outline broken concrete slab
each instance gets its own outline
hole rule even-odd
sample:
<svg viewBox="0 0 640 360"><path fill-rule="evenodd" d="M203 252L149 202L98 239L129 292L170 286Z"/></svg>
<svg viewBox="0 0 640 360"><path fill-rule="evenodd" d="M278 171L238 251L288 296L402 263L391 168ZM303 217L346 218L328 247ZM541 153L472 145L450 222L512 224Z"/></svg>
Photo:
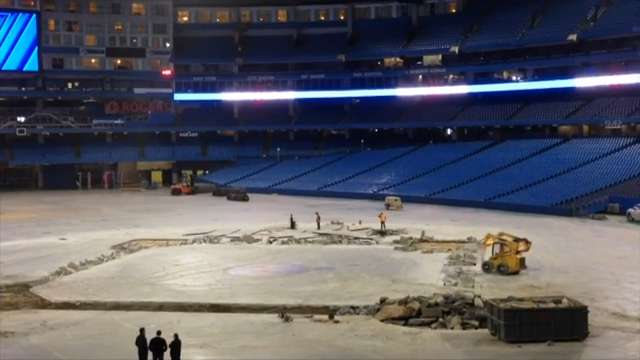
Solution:
<svg viewBox="0 0 640 360"><path fill-rule="evenodd" d="M386 305L382 306L380 310L376 313L374 317L378 320L382 321L389 320L400 320L407 319L411 317L415 314L414 310L406 306L391 304L393 305Z"/></svg>

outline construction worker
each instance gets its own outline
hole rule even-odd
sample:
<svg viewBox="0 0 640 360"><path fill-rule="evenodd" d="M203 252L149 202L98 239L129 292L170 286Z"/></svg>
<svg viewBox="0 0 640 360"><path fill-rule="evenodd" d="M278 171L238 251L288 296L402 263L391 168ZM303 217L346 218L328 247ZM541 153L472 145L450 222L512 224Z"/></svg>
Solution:
<svg viewBox="0 0 640 360"><path fill-rule="evenodd" d="M386 230L386 226L387 216L385 212L383 211L381 212L380 212L378 216L380 223L380 228L381 232L385 232Z"/></svg>
<svg viewBox="0 0 640 360"><path fill-rule="evenodd" d="M320 230L321 228L321 218L318 212L315 212L316 220L317 230Z"/></svg>
<svg viewBox="0 0 640 360"><path fill-rule="evenodd" d="M296 223L292 214L290 214L290 229L295 230L296 228Z"/></svg>

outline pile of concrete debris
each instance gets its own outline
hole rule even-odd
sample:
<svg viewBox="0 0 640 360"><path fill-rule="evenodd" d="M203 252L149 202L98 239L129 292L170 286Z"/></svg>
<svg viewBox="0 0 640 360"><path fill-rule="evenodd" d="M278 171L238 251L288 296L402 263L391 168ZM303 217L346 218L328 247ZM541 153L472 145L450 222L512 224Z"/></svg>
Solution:
<svg viewBox="0 0 640 360"><path fill-rule="evenodd" d="M522 298L508 297L504 299L494 299L493 302L503 308L523 309L550 308L565 308L575 306L571 299L562 296L560 297L548 297Z"/></svg>
<svg viewBox="0 0 640 360"><path fill-rule="evenodd" d="M445 329L462 330L486 328L486 319L483 299L479 296L469 293L461 293L452 294L434 294L430 296L409 296L398 299L389 299L385 297L381 297L378 304L363 306L348 306L339 308L335 315L368 315L373 316L379 321L390 324L415 327L428 327L432 329Z"/></svg>
<svg viewBox="0 0 640 360"><path fill-rule="evenodd" d="M426 236L423 230L421 237L402 236L398 239L391 242L395 245L394 250L401 251L412 252L419 251L423 253L442 253L453 252L469 246L476 247L479 242L475 237L468 237L465 239L455 239L449 240L441 239L437 239L432 236Z"/></svg>
<svg viewBox="0 0 640 360"><path fill-rule="evenodd" d="M254 244L279 245L359 245L366 246L379 244L378 240L371 237L348 234L316 231L309 233L304 232L296 233L292 233L285 231L281 232L263 230L251 234L235 235L231 234L217 235L204 235L193 238L192 242L195 244L218 244L222 243L239 244Z"/></svg>
<svg viewBox="0 0 640 360"><path fill-rule="evenodd" d="M475 279L478 271L475 268L478 262L478 257L477 253L479 248L477 242L470 242L450 253L447 258L442 270L443 278L443 286L462 288L469 290L475 289Z"/></svg>
<svg viewBox="0 0 640 360"><path fill-rule="evenodd" d="M69 262L66 266L62 266L57 269L51 273L49 275L50 280L75 273L76 272L88 269L95 266L111 261L115 260L123 255L123 253L119 251L114 251L116 252L112 252L108 255L103 254L93 259L86 259L81 261L77 263L73 262Z"/></svg>

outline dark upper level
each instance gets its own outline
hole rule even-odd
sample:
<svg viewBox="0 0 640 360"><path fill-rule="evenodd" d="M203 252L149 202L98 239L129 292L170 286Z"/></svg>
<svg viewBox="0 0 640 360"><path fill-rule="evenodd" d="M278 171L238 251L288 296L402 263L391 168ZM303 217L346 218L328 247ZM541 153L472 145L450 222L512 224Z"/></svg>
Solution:
<svg viewBox="0 0 640 360"><path fill-rule="evenodd" d="M430 15L419 7L408 4L395 5L377 16L377 6L363 16L355 5L345 5L344 10L328 11L319 15L316 11L303 15L296 11L280 13L278 9L267 10L263 13L229 13L218 19L215 11L204 18L201 14L202 8L175 5L177 16L174 28L175 45L174 64L261 64L284 63L344 62L397 57L421 57L425 55L457 55L515 49L556 46L568 46L564 53L569 53L572 45L614 39L627 39L637 46L637 40L640 35L640 2L633 0L566 0L560 1L495 0L491 1L468 1L462 9L454 13ZM625 42L618 44L596 44L601 50L609 46L634 46Z"/></svg>

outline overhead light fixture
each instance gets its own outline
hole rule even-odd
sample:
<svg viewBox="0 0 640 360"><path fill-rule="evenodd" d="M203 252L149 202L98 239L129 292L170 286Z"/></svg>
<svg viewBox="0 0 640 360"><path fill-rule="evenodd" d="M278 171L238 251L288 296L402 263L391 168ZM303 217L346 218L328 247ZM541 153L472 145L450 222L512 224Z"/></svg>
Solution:
<svg viewBox="0 0 640 360"><path fill-rule="evenodd" d="M305 91L260 91L205 93L174 93L174 100L179 101L256 101L279 100L314 99L357 98L380 97L415 97L486 93L517 91L525 91L582 88L640 84L640 73L630 74L612 75L585 77L570 79L535 81L528 81L486 84L435 86L408 87L381 89L329 90Z"/></svg>

